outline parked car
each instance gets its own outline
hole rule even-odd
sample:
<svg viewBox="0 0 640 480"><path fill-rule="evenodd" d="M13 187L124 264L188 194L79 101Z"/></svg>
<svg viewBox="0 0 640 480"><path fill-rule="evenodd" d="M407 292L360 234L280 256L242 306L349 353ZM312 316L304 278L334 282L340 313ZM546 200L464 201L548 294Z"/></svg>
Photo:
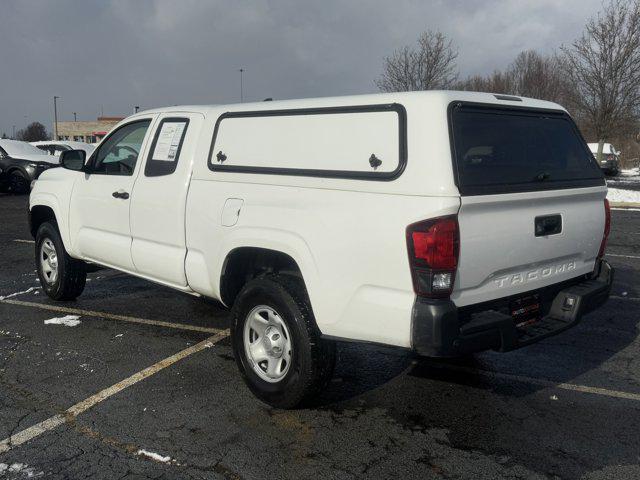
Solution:
<svg viewBox="0 0 640 480"><path fill-rule="evenodd" d="M85 288L86 262L108 266L193 295L215 298L232 309L231 339L238 368L255 396L276 407L292 407L314 396L330 378L335 360L335 340L369 342L408 349L431 357L451 357L489 349L510 351L570 328L608 299L614 272L604 258L610 222L604 177L567 112L555 103L480 93L432 91L218 106L164 108L135 114L118 124L88 159L82 150L61 153L62 168L46 172L36 184L30 198L30 228L35 239L36 265L43 290L54 300L75 299Z"/></svg>
<svg viewBox="0 0 640 480"><path fill-rule="evenodd" d="M602 159L600 162L600 167L606 175L614 176L619 174L620 170L619 151L616 151L613 145L608 143L603 144ZM593 155L597 160L598 143L589 143L588 145Z"/></svg>
<svg viewBox="0 0 640 480"><path fill-rule="evenodd" d="M31 144L53 156L59 156L62 151L77 149L85 151L87 156L91 155L95 149L95 145L82 142L70 141L52 141L43 141L31 142Z"/></svg>
<svg viewBox="0 0 640 480"><path fill-rule="evenodd" d="M26 142L4 139L0 139L0 187L5 190L8 189L15 193L29 193L31 182L39 177L42 172L46 170L59 165L58 159L50 157L44 152Z"/></svg>

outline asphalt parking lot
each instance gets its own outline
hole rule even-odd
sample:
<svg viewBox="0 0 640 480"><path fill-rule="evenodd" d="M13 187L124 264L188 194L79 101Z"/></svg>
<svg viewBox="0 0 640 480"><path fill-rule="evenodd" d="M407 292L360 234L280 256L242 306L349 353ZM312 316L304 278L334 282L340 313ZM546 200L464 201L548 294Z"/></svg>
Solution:
<svg viewBox="0 0 640 480"><path fill-rule="evenodd" d="M507 354L486 353L458 361L445 362L414 358L406 352L363 345L340 345L337 372L327 391L309 409L278 411L259 403L241 383L226 335L229 314L215 302L184 295L108 269L90 274L84 294L76 301L55 305L39 289L33 263L33 245L26 224L27 197L0 196L0 372L0 478L243 478L476 478L578 478L595 479L640 478L640 343L637 336L640 307L640 211L614 211L608 259L617 269L612 300L573 329L531 347ZM80 315L78 326L45 324L45 320L72 314Z"/></svg>

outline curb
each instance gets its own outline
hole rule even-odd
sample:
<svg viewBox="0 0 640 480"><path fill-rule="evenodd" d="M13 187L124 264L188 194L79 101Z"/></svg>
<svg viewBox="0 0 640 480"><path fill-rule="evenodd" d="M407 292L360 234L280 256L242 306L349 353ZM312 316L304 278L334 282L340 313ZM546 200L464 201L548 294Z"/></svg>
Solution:
<svg viewBox="0 0 640 480"><path fill-rule="evenodd" d="M619 208L640 208L640 202L610 202L610 206L612 207Z"/></svg>

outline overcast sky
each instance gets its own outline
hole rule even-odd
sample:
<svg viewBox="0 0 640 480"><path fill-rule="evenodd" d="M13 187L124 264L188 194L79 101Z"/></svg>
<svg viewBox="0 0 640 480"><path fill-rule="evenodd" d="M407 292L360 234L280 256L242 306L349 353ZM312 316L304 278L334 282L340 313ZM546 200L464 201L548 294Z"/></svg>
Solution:
<svg viewBox="0 0 640 480"><path fill-rule="evenodd" d="M520 50L533 49L549 53L563 43L570 43L582 30L586 19L601 9L601 0L343 0L262 0L142 0L132 1L81 0L1 0L2 22L0 26L0 131L10 134L14 123L17 129L32 121L42 121L49 129L53 121L53 95L59 95L59 120L72 120L74 110L80 120L94 120L103 109L105 115L128 115L136 104L144 108L178 104L228 103L240 101L239 68L244 67L245 100L278 99L376 92L373 81L380 73L384 57L400 46L414 43L421 30L438 29L452 38L459 49L458 67L462 75L487 73L508 64Z"/></svg>

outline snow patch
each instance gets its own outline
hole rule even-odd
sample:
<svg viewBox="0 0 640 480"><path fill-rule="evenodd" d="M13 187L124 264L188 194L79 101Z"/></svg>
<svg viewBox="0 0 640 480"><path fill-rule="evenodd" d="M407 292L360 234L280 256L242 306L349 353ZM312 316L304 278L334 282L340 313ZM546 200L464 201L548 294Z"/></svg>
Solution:
<svg viewBox="0 0 640 480"><path fill-rule="evenodd" d="M28 467L28 465L20 463L14 463L10 464L0 463L0 477L3 477L8 474L20 474L25 478L36 478L44 476L44 472L36 472L33 467Z"/></svg>
<svg viewBox="0 0 640 480"><path fill-rule="evenodd" d="M639 176L640 174L640 168L634 168L632 169L621 169L620 172L620 176Z"/></svg>
<svg viewBox="0 0 640 480"><path fill-rule="evenodd" d="M80 316L76 315L67 315L63 317L58 317L49 319L44 321L44 324L62 325L70 327L74 327L80 324L82 322L79 320Z"/></svg>
<svg viewBox="0 0 640 480"><path fill-rule="evenodd" d="M633 202L640 202L640 191L625 190L621 189L613 188L608 188L607 199L611 202L624 202L628 203Z"/></svg>
<svg viewBox="0 0 640 480"><path fill-rule="evenodd" d="M27 289L28 290L12 293L11 294L4 296L0 296L0 301L10 298L20 295L29 293L34 291L40 288L41 287L31 287Z"/></svg>
<svg viewBox="0 0 640 480"><path fill-rule="evenodd" d="M171 461L171 457L169 456L163 456L157 453L148 451L143 449L141 449L137 451L137 455L145 457L161 463L167 463Z"/></svg>

